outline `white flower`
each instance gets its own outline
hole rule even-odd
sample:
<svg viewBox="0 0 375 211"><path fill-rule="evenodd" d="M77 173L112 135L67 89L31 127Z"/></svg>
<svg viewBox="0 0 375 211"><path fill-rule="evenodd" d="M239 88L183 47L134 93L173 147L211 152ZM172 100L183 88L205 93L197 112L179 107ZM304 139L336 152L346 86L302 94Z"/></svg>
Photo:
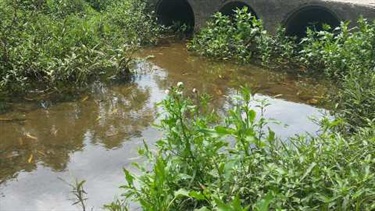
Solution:
<svg viewBox="0 0 375 211"><path fill-rule="evenodd" d="M171 90L167 89L164 91L166 95L169 95L170 91Z"/></svg>
<svg viewBox="0 0 375 211"><path fill-rule="evenodd" d="M177 84L177 88L178 86L179 88L183 86L184 85L183 82L178 82Z"/></svg>
<svg viewBox="0 0 375 211"><path fill-rule="evenodd" d="M192 91L193 93L197 93L198 91L195 87Z"/></svg>

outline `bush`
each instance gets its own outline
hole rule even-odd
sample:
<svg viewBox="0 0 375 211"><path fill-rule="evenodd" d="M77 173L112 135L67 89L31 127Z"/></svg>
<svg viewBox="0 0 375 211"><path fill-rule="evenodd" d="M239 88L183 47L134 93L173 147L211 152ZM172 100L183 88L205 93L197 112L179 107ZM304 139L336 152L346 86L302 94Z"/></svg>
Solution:
<svg viewBox="0 0 375 211"><path fill-rule="evenodd" d="M342 23L340 28L333 32L321 31L323 32L315 32L308 29L307 37L302 40L303 49L300 53L300 60L311 70L323 71L328 77L338 82L340 90L335 100L337 103L338 115L346 120L350 129L360 126L365 126L375 119L375 22L369 23L364 19L360 18L358 22L358 27L352 29L348 29L348 23Z"/></svg>
<svg viewBox="0 0 375 211"><path fill-rule="evenodd" d="M354 71L359 71L370 72L375 65L375 22L369 24L365 19L361 18L357 22L358 27L351 29L347 28L349 23L341 23L341 27L337 28L334 32L324 31L317 32L310 30L307 31L307 37L303 39L301 44L303 49L300 52L300 60L311 69L321 71L323 70L327 75L335 79L339 79Z"/></svg>
<svg viewBox="0 0 375 211"><path fill-rule="evenodd" d="M183 85L172 88L168 96L161 104L163 112L160 126L166 136L156 143L156 153L152 153L146 144L139 152L148 159L143 165L135 164L141 172L139 177L124 169L127 183L123 187L125 200L133 200L141 205L143 210L371 210L375 209L375 169L374 151L375 147L375 123L369 128L360 129L356 135L345 138L337 133L331 132L335 124L326 120L322 134L317 137L301 136L281 142L271 130L266 128L267 120L261 116L257 116L255 111L248 106L252 96L246 89L242 90L242 95L234 100L234 107L218 119L219 115L207 108L208 100L195 94L191 99L183 95ZM117 211L124 202L118 201L106 207Z"/></svg>
<svg viewBox="0 0 375 211"><path fill-rule="evenodd" d="M89 3L91 7L98 11L102 11L106 10L108 5L111 4L112 1L110 0L84 0Z"/></svg>
<svg viewBox="0 0 375 211"><path fill-rule="evenodd" d="M352 71L341 80L343 81L339 84L340 90L336 97L337 107L337 115L342 118L347 122L347 128L351 131L355 130L358 127L368 126L368 124L375 121L375 68L364 71Z"/></svg>
<svg viewBox="0 0 375 211"><path fill-rule="evenodd" d="M285 37L284 29L280 29L277 36L275 37L270 36L264 29L262 21L258 19L249 12L247 6L242 9L238 9L232 17L227 16L217 13L213 16L211 21L208 22L206 27L196 34L192 40L188 45L189 49L199 54L225 60L234 59L241 62L246 63L252 62L260 60L263 65L279 65L285 63L285 59L289 59L293 57L295 45L292 39ZM274 59L271 64L270 59Z"/></svg>
<svg viewBox="0 0 375 211"><path fill-rule="evenodd" d="M335 82L340 91L334 94L333 100L336 105L336 115L346 121L348 126L345 130L353 131L354 127L365 126L375 118L375 22L370 23L362 18L358 20L358 27L352 29L348 28L349 23L342 23L339 28L331 30L329 26L325 26L323 31L314 31L308 28L307 35L298 45L296 38L285 37L284 29L280 29L276 36L269 35L264 29L261 21L252 16L244 9L236 11L234 17L223 16L219 13L215 14L212 20L194 38L188 45L189 49L203 55L221 59L231 59L246 63L261 61L263 65L273 68L292 69L302 68L306 72L323 73L327 77Z"/></svg>
<svg viewBox="0 0 375 211"><path fill-rule="evenodd" d="M80 87L92 80L119 74L123 75L129 74L129 63L134 52L140 45L154 43L157 38L158 30L153 18L144 12L145 4L142 0L131 0L121 1L113 0L107 5L107 9L100 12L96 11L86 2L82 0L62 0L34 1L23 3L16 1L5 0L0 2L0 13L5 14L0 23L0 92L5 92L9 94L35 88L44 89L57 89L72 88L71 85Z"/></svg>

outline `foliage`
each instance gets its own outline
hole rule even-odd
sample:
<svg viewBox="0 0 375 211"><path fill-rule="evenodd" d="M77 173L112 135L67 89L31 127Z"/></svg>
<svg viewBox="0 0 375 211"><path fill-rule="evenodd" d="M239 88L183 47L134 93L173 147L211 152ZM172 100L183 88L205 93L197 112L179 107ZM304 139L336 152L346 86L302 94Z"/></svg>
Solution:
<svg viewBox="0 0 375 211"><path fill-rule="evenodd" d="M302 40L301 44L303 48L300 53L300 58L303 63L311 69L315 68L319 71L324 70L329 77L340 78L348 74L352 71L362 70L366 72L375 66L375 22L369 24L365 19L360 18L357 23L357 27L350 29L348 27L349 23L341 23L341 27L337 28L334 32L326 31L314 31L308 28L307 37Z"/></svg>
<svg viewBox="0 0 375 211"><path fill-rule="evenodd" d="M99 8L100 12L94 9L84 0L50 0L42 1L38 0L28 1L2 0L0 4L0 13L3 14L0 25L0 92L5 92L9 94L37 88L42 89L62 89L69 85L81 87L91 80L118 74L123 75L129 75L129 65L132 55L139 45L154 43L157 37L158 30L152 17L145 13L145 3L141 0L127 0L123 1L117 0L108 1L105 11ZM91 5L100 1L90 1Z"/></svg>
<svg viewBox="0 0 375 211"><path fill-rule="evenodd" d="M340 28L336 29L336 32L323 31L319 32L308 30L307 37L302 40L302 44L303 48L300 52L300 61L310 69L314 69L318 71L324 71L327 76L337 81L340 91L336 98L337 105L340 116L347 121L351 128L368 124L368 122L375 119L375 22L369 23L364 19L360 18L355 29L348 29L348 23L342 23Z"/></svg>
<svg viewBox="0 0 375 211"><path fill-rule="evenodd" d="M375 65L374 68L362 71L358 70L356 71L352 71L342 79L342 81L339 86L340 86L340 93L336 96L337 106L337 115L344 119L347 123L349 130L353 131L358 127L362 126L366 126L370 123L375 121Z"/></svg>
<svg viewBox="0 0 375 211"><path fill-rule="evenodd" d="M84 0L89 3L92 8L98 11L102 11L106 10L108 5L110 5L112 1L110 0Z"/></svg>
<svg viewBox="0 0 375 211"><path fill-rule="evenodd" d="M356 28L348 29L349 23L342 23L339 28L332 30L326 24L323 31L315 31L309 28L306 36L297 45L297 38L286 37L282 29L274 36L269 35L264 29L261 21L252 16L245 9L237 10L233 18L217 13L209 23L193 39L188 45L189 49L203 55L223 59L231 59L247 63L261 61L263 65L273 68L294 69L300 68L304 71L323 73L335 82L339 88L339 93L335 95L334 101L337 105L336 110L336 115L344 119L347 123L350 131L359 126L364 126L375 119L375 22L370 23L361 17L358 21Z"/></svg>
<svg viewBox="0 0 375 211"><path fill-rule="evenodd" d="M196 52L201 55L213 57L226 60L233 59L244 63L248 63L252 61L261 60L264 65L270 65L270 59L275 60L271 63L274 65L283 63L283 60L291 58L294 52L295 44L292 40L284 36L284 30L280 29L277 36L273 37L268 34L264 28L262 21L258 19L249 12L247 7L235 10L235 14L233 16L227 16L217 13L213 16L212 20L208 22L206 27L201 30L192 40L188 45L189 49Z"/></svg>
<svg viewBox="0 0 375 211"><path fill-rule="evenodd" d="M109 34L112 36L112 40L125 39L129 40L131 42L143 45L154 44L157 40L159 32L159 28L154 21L153 16L146 9L147 6L145 1L139 0L128 0L126 1L118 0L113 2L114 3L107 7L107 11L106 16L110 23L109 27L116 27L114 33ZM119 30L122 33L115 33ZM113 28L108 28L109 30L113 30Z"/></svg>
<svg viewBox="0 0 375 211"><path fill-rule="evenodd" d="M71 188L71 192L74 197L74 198L70 199L74 202L73 203L72 205L79 205L77 206L81 207L82 211L86 211L87 205L86 206L87 197L87 193L84 188L84 186L86 182L86 180L82 180L74 179L74 181L68 182L61 178L58 178L65 183Z"/></svg>
<svg viewBox="0 0 375 211"><path fill-rule="evenodd" d="M85 201L88 199L86 197L87 193L84 189L84 185L86 181L84 180L81 181L75 180L75 183L71 185L72 189L73 189L72 192L76 198L76 201L72 204L74 205L79 204L82 208L83 211L87 210L86 209Z"/></svg>
<svg viewBox="0 0 375 211"><path fill-rule="evenodd" d="M263 110L267 104L260 104L260 117L249 105L252 95L245 89L241 90L241 95L233 99L233 107L225 114L220 116L208 108L209 98L195 94L190 98L185 95L183 84L172 87L168 96L161 104L163 111L160 127L166 136L157 142L155 154L145 145L139 152L148 160L143 164L134 164L141 172L138 177L124 168L127 184L123 186L125 200L133 200L139 203L143 210L371 210L375 209L375 169L374 149L375 149L374 121L369 128L361 128L356 135L345 137L331 131L338 122L330 122L326 119L322 129L322 134L317 137L301 136L282 141L267 127L268 120L262 116ZM111 210L118 210L113 205ZM224 121L218 121L221 117Z"/></svg>

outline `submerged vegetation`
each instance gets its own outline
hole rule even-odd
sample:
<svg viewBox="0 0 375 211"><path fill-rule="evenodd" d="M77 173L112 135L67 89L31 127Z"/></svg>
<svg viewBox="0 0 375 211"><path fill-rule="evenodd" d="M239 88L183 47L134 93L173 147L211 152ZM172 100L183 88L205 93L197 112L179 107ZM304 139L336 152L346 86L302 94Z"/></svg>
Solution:
<svg viewBox="0 0 375 211"><path fill-rule="evenodd" d="M145 12L146 6L145 1L137 0L113 0L109 1L95 0L38 0L32 1L0 0L0 12L2 16L0 24L0 96L23 92L35 89L54 89L58 90L76 87L81 87L94 79L115 77L116 76L125 77L129 75L129 64L135 49L144 44L154 43L157 38L158 30L152 17Z"/></svg>

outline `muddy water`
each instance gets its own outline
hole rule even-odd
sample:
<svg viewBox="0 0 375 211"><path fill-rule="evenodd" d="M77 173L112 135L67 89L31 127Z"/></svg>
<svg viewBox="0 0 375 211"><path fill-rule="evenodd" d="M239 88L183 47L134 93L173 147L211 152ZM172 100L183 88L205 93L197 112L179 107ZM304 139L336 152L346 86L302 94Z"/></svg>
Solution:
<svg viewBox="0 0 375 211"><path fill-rule="evenodd" d="M271 104L266 111L266 115L279 120L289 126L285 128L281 126L272 126L278 132L282 131L282 138L302 132L316 133L319 128L309 120L310 116L321 117L321 110L308 104L319 104L327 88L317 82L282 73L272 72L252 66L240 66L228 63L210 61L189 55L182 42L144 50L140 56L150 56L147 61L140 61L135 68L136 73L131 82L121 85L105 86L101 84L94 84L90 93L81 96L77 99L58 102L51 100L34 100L20 104L14 103L11 111L0 115L0 210L80 210L73 205L71 189L67 183L71 183L75 178L86 180L85 188L88 193L88 206L100 211L102 205L112 200L122 192L117 187L124 183L122 168L129 167L132 162L139 160L136 149L142 145L142 139L153 144L162 134L152 127L157 109L154 104L165 97L165 89L180 81L184 82L188 90L195 88L202 92L207 92L213 96L213 105L219 109L226 105L226 96L234 94L240 85L249 86L258 93L255 98L268 99Z"/></svg>

